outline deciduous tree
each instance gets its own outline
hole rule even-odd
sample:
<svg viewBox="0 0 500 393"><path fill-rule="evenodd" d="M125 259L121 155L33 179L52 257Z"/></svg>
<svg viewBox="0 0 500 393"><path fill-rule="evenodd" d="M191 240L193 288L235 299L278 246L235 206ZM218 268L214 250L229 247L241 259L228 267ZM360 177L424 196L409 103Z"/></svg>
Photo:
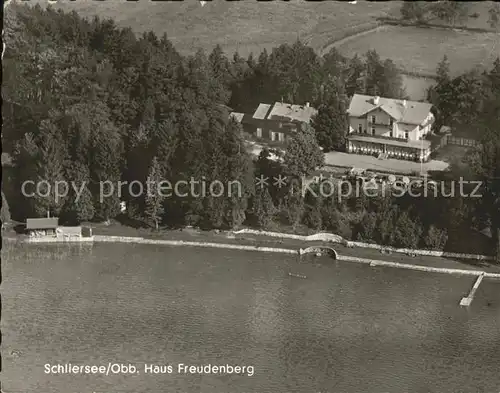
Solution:
<svg viewBox="0 0 500 393"><path fill-rule="evenodd" d="M402 5L400 10L401 14L404 19L413 20L420 22L425 21L425 17L428 10L427 4L423 2L413 1L404 1Z"/></svg>
<svg viewBox="0 0 500 393"><path fill-rule="evenodd" d="M435 226L431 225L428 229L426 234L424 238L424 245L428 248L432 250L443 250L445 246L448 239L448 235L446 230Z"/></svg>
<svg viewBox="0 0 500 393"><path fill-rule="evenodd" d="M324 152L335 150L345 150L346 137L348 130L347 104L346 100L345 91L342 84L337 88L335 93L330 96L329 100L325 101L318 109L317 115L312 119L311 126L314 129L318 143L322 147Z"/></svg>
<svg viewBox="0 0 500 393"><path fill-rule="evenodd" d="M395 224L393 239L393 245L396 247L414 249L416 249L421 237L422 230L420 222L411 217L407 211L403 211L399 216Z"/></svg>
<svg viewBox="0 0 500 393"><path fill-rule="evenodd" d="M454 25L458 22L463 23L467 20L468 14L468 5L466 2L462 2L447 0L442 1L438 1L432 4L431 11L437 18L453 25Z"/></svg>
<svg viewBox="0 0 500 393"><path fill-rule="evenodd" d="M324 155L317 141L315 133L312 127L306 124L302 124L300 128L292 137L287 147L284 159L284 164L289 174L292 176L300 177L309 175L317 168L324 165Z"/></svg>

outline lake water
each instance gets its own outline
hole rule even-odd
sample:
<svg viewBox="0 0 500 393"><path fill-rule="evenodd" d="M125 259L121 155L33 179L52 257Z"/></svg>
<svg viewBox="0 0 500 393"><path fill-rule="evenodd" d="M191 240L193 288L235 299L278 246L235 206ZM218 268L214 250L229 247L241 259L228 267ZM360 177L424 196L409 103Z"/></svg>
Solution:
<svg viewBox="0 0 500 393"><path fill-rule="evenodd" d="M429 78L418 77L405 74L402 75L403 84L406 90L406 93L409 99L415 101L427 101L427 95L428 89L437 83L433 79Z"/></svg>
<svg viewBox="0 0 500 393"><path fill-rule="evenodd" d="M2 308L3 386L5 392L114 393L178 392L231 393L348 393L479 392L492 393L500 391L500 283L484 280L470 309L459 308L459 300L472 288L472 279L394 269L383 269L322 259L301 260L295 256L196 248L175 248L147 245L97 244L92 247L59 247L57 253L48 251L29 257L3 256ZM132 375L50 375L44 373L44 364L103 364L118 362L136 365L141 373ZM175 373L177 363L194 364L225 364L255 366L255 375L179 375ZM143 363L174 365L174 374L144 375ZM306 275L307 279L289 277L288 272Z"/></svg>

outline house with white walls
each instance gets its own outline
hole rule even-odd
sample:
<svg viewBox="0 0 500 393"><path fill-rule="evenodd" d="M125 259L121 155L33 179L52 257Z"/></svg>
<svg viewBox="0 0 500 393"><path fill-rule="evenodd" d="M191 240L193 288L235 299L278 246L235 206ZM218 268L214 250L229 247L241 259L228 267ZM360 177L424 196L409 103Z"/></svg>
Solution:
<svg viewBox="0 0 500 393"><path fill-rule="evenodd" d="M432 104L419 102L355 94L352 98L348 109L349 127L347 138L347 149L349 153L374 155L402 159L421 161L428 161L431 151L431 142L426 138L430 134L434 118L431 112Z"/></svg>

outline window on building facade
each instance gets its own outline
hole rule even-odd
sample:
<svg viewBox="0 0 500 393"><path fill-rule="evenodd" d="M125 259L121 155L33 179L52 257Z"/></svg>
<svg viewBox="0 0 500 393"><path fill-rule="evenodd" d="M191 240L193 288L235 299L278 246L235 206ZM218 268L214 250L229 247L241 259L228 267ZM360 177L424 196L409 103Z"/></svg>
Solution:
<svg viewBox="0 0 500 393"><path fill-rule="evenodd" d="M409 139L409 132L405 132L405 139Z"/></svg>
<svg viewBox="0 0 500 393"><path fill-rule="evenodd" d="M393 131L390 132L390 137L393 137Z"/></svg>
<svg viewBox="0 0 500 393"><path fill-rule="evenodd" d="M284 133L279 133L279 141L283 141L285 140L285 136Z"/></svg>
<svg viewBox="0 0 500 393"><path fill-rule="evenodd" d="M371 122L375 124L376 122L376 116L372 116L371 118Z"/></svg>
<svg viewBox="0 0 500 393"><path fill-rule="evenodd" d="M373 126L371 130L372 135L375 135L375 129Z"/></svg>
<svg viewBox="0 0 500 393"><path fill-rule="evenodd" d="M393 127L394 121L391 117L390 122L390 124L389 122L391 129Z"/></svg>
<svg viewBox="0 0 500 393"><path fill-rule="evenodd" d="M362 124L359 124L358 127L358 132L361 133L362 133Z"/></svg>
<svg viewBox="0 0 500 393"><path fill-rule="evenodd" d="M271 131L270 133L271 139L271 141L275 141L276 140L275 137L275 132Z"/></svg>
<svg viewBox="0 0 500 393"><path fill-rule="evenodd" d="M256 132L256 136L259 138L263 137L262 136L262 128L257 128Z"/></svg>

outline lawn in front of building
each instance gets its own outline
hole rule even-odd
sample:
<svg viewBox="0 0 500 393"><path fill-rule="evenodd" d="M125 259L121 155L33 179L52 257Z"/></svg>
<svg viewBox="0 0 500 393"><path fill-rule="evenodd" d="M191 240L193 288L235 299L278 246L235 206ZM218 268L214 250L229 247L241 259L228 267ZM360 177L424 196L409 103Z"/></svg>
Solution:
<svg viewBox="0 0 500 393"><path fill-rule="evenodd" d="M472 170L469 164L466 160L466 157L471 154L471 149L470 147L454 145L446 145L441 148L432 154L432 158L441 161L448 163L451 169L457 174L463 176L472 175Z"/></svg>
<svg viewBox="0 0 500 393"><path fill-rule="evenodd" d="M416 174L420 174L422 169L424 174L430 171L446 171L449 167L449 163L439 160L432 160L421 165L419 162L394 159L379 159L373 156L367 155L350 154L341 152L334 151L325 154L325 164L329 166L351 168L353 167L372 170L374 171L409 175ZM248 146L248 152L254 156L258 156L265 146L260 143L250 142ZM271 158L276 159L272 154Z"/></svg>
<svg viewBox="0 0 500 393"><path fill-rule="evenodd" d="M443 161L434 160L421 164L418 162L394 159L378 159L377 157L366 155L351 154L340 152L330 152L325 154L325 162L327 165L348 167L353 167L367 169L382 172L386 171L389 172L409 174L416 173L421 173L421 168L424 173L430 171L443 171L447 169L449 164Z"/></svg>

